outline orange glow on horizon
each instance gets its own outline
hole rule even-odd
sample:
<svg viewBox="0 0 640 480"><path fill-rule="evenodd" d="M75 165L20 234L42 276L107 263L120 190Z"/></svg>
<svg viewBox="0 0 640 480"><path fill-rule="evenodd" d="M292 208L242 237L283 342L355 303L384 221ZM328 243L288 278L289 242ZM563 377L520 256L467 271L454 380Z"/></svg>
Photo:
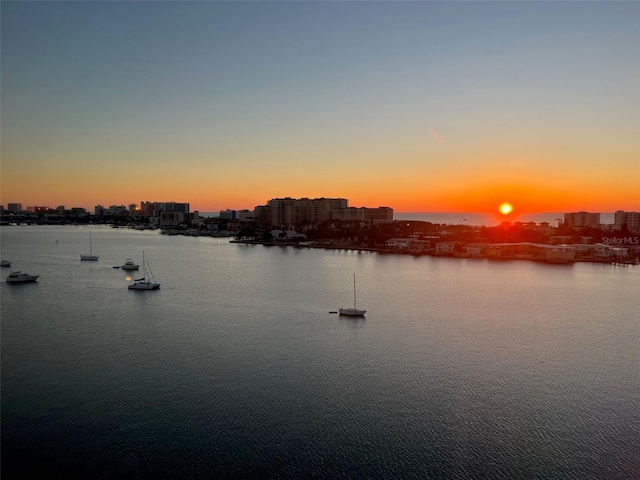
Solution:
<svg viewBox="0 0 640 480"><path fill-rule="evenodd" d="M622 188L612 193L607 185L574 185L561 179L537 178L531 175L524 181L514 181L493 172L482 175L467 174L447 177L424 172L388 171L382 178L365 172L363 182L355 184L350 180L326 178L294 182L267 182L262 180L244 179L240 182L221 183L213 192L206 175L190 181L173 182L170 189L162 178L155 179L143 188L132 190L106 175L89 182L75 176L71 178L55 172L44 180L30 176L30 188L26 192L20 179L21 172L6 171L3 165L1 204L6 207L8 202L18 202L26 206L49 206L83 207L90 211L97 205L127 205L133 203L139 205L141 201L175 201L189 203L191 211L212 212L228 209L252 209L272 199L289 196L293 198L347 198L351 207L390 207L396 212L436 212L495 213L497 219L514 221L518 214L531 213L586 211L598 212L637 211L640 207L636 190ZM506 217L498 208L506 199L516 208ZM8 180L16 176L20 177L14 183ZM584 190L592 192L585 198Z"/></svg>

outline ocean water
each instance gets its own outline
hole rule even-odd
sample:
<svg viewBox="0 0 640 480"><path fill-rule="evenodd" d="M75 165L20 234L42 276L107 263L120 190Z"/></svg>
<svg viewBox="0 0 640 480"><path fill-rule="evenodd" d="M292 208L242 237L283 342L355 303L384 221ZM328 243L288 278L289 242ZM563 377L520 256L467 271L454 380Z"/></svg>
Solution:
<svg viewBox="0 0 640 480"><path fill-rule="evenodd" d="M0 228L1 255L15 264L1 270L2 478L386 478L469 478L640 479L640 268L588 264L549 265L532 262L437 258L235 244L222 239L163 236L153 232L91 227L94 253L100 255L99 262L81 262L79 256L89 249L89 227L15 226ZM140 264L143 251L162 289L144 292L127 290L127 272L112 267L132 258ZM351 319L328 313L353 303L353 273L357 278L358 306L368 311L365 319ZM12 285L4 281L11 269L41 275L36 284Z"/></svg>
<svg viewBox="0 0 640 480"><path fill-rule="evenodd" d="M455 212L394 212L394 220L406 220L430 222L436 224L483 226L495 226L505 221L514 222L534 222L538 223L545 222L557 227L559 220L564 220L564 213L553 212L539 213L516 213L506 216L500 215L497 211L494 213L485 213L471 212L467 213ZM601 223L606 224L614 224L614 212L603 212L601 215ZM218 217L220 212L200 212L201 217Z"/></svg>
<svg viewBox="0 0 640 480"><path fill-rule="evenodd" d="M516 213L506 216L500 215L498 212L494 213L463 213L411 212L394 212L394 220L409 220L430 222L435 224L439 224L481 226L495 226L505 221L514 222L533 222L537 223L546 222L553 226L557 226L559 220L564 220L564 213L555 213L551 212L541 213ZM605 212L600 214L600 220L602 224L613 224L615 213Z"/></svg>

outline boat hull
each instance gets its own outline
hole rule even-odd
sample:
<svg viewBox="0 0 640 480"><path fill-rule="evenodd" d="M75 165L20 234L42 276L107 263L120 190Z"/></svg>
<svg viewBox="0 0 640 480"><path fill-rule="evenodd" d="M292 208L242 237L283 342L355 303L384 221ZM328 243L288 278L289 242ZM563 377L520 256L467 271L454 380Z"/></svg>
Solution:
<svg viewBox="0 0 640 480"><path fill-rule="evenodd" d="M88 255L81 255L81 260L84 261L96 261L100 258L98 256Z"/></svg>
<svg viewBox="0 0 640 480"><path fill-rule="evenodd" d="M144 283L140 282L142 283L135 283L128 286L128 289L135 290L155 290L160 288L160 284L152 283Z"/></svg>
<svg viewBox="0 0 640 480"><path fill-rule="evenodd" d="M339 314L343 316L360 317L364 317L366 312L366 310L362 310L351 308L343 308L339 309Z"/></svg>

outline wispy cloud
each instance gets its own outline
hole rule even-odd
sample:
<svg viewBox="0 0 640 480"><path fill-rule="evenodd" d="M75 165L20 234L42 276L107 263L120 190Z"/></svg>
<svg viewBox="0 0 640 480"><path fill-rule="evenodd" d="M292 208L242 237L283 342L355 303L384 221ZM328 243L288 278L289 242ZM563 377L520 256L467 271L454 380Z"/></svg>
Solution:
<svg viewBox="0 0 640 480"><path fill-rule="evenodd" d="M433 137L434 139L440 143L444 143L444 141L442 137L432 128L429 128L429 132Z"/></svg>

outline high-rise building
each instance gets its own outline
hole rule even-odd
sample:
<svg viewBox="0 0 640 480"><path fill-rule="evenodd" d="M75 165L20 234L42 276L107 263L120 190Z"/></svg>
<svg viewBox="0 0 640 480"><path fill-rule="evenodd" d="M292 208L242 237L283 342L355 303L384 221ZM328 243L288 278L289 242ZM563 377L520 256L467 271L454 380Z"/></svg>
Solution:
<svg viewBox="0 0 640 480"><path fill-rule="evenodd" d="M564 225L567 227L576 229L589 228L599 228L600 224L600 213L592 213L581 211L580 212L568 213L564 213Z"/></svg>
<svg viewBox="0 0 640 480"><path fill-rule="evenodd" d="M235 220L237 217L237 213L235 210L227 209L223 211L220 211L219 216L220 220L221 219Z"/></svg>
<svg viewBox="0 0 640 480"><path fill-rule="evenodd" d="M295 199L288 197L282 198L272 199L267 202L268 211L266 223L273 225L287 225L311 223L319 223L323 221L332 219L332 213L335 208L347 208L349 200L341 198L319 198L311 199L307 198ZM260 213L256 212L256 219L258 219Z"/></svg>
<svg viewBox="0 0 640 480"><path fill-rule="evenodd" d="M347 208L334 209L332 218L335 220L346 221L357 221L371 223L378 223L393 222L393 209L386 207L371 208L365 207L349 207Z"/></svg>
<svg viewBox="0 0 640 480"><path fill-rule="evenodd" d="M316 224L329 220L359 221L376 223L393 221L393 210L388 207L369 208L365 207L348 207L348 200L343 198L317 198L313 199L305 198L295 199L290 197L270 199L265 206L257 206L254 210L255 220L263 224L283 226L301 224Z"/></svg>
<svg viewBox="0 0 640 480"><path fill-rule="evenodd" d="M173 212L185 214L190 214L190 203L168 202L153 202L141 201L139 210L137 212L140 216L147 217L159 217L166 212Z"/></svg>
<svg viewBox="0 0 640 480"><path fill-rule="evenodd" d="M626 223L627 229L631 232L640 232L640 212L627 212L619 210L615 212L614 219L614 230L621 230Z"/></svg>

